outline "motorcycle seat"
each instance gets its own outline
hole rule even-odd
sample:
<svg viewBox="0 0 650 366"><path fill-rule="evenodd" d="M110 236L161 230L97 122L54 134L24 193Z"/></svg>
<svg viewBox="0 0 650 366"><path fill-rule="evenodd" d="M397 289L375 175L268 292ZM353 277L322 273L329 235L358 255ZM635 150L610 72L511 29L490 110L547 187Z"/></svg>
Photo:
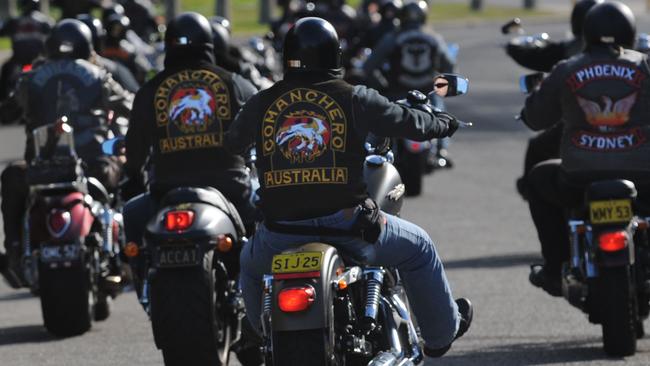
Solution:
<svg viewBox="0 0 650 366"><path fill-rule="evenodd" d="M111 196L108 192L104 186L97 178L93 177L87 177L88 188L88 192L92 198L102 203L107 204L111 202Z"/></svg>
<svg viewBox="0 0 650 366"><path fill-rule="evenodd" d="M588 186L585 194L585 198L587 202L598 200L619 199L623 199L627 198L634 199L637 197L637 191L633 182L626 180L618 179L620 180L611 180L599 181L592 183Z"/></svg>
<svg viewBox="0 0 650 366"><path fill-rule="evenodd" d="M234 205L218 190L212 187L180 187L171 190L164 195L160 202L161 206L168 206L186 203L204 203L215 207L226 213L233 223L237 231L239 238L243 237L246 233L244 225L238 212Z"/></svg>

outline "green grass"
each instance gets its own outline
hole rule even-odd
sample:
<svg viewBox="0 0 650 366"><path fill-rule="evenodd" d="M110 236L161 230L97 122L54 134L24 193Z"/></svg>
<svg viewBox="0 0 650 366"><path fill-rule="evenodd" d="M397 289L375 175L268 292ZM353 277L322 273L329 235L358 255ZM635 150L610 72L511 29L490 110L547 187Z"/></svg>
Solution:
<svg viewBox="0 0 650 366"><path fill-rule="evenodd" d="M486 5L482 11L473 11L469 9L469 1L466 3L440 3L434 2L431 8L429 20L433 23L460 21L496 20L501 19L506 20L515 17L529 17L549 15L554 14L550 12L535 10L524 10L519 7L495 6L490 6ZM268 27L257 22L259 14L259 0L231 0L231 9L233 28L233 32L239 35L257 34L261 34L267 31ZM214 0L180 0L183 11L196 11L206 15L214 13ZM360 2L360 0L353 0L346 2L355 8Z"/></svg>

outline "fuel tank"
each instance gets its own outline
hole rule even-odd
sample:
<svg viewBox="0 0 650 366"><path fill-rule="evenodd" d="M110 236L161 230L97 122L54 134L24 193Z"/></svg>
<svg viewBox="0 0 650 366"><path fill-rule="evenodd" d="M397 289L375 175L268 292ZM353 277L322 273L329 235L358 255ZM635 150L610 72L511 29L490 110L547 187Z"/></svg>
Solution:
<svg viewBox="0 0 650 366"><path fill-rule="evenodd" d="M369 195L374 199L383 211L392 215L399 216L403 202L405 187L397 170L385 157L378 155L369 155L365 160L363 173Z"/></svg>

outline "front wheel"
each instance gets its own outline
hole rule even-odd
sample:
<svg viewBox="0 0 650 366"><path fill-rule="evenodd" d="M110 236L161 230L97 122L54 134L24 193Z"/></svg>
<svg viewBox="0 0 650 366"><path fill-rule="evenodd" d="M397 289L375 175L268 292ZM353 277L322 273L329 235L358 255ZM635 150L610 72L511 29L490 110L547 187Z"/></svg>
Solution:
<svg viewBox="0 0 650 366"><path fill-rule="evenodd" d="M410 153L405 147L402 151L399 162L397 165L400 175L405 186L407 196L417 196L421 194L423 184L426 153Z"/></svg>
<svg viewBox="0 0 650 366"><path fill-rule="evenodd" d="M59 337L67 337L82 334L90 329L93 316L94 297L92 292L89 271L83 268L55 269L46 269L42 264L39 273L39 282L41 305L45 328L51 333Z"/></svg>
<svg viewBox="0 0 650 366"><path fill-rule="evenodd" d="M602 268L601 273L596 283L596 289L598 296L598 300L595 305L601 308L601 314L604 350L608 355L619 357L632 355L636 352L637 334L637 323L638 319L636 301L636 294L633 277L631 273L631 267L619 267L617 268Z"/></svg>

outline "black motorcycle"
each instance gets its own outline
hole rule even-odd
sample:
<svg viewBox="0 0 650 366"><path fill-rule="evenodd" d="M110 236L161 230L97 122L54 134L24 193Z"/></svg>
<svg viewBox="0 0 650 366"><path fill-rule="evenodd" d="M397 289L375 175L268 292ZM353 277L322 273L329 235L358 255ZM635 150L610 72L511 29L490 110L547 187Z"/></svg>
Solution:
<svg viewBox="0 0 650 366"><path fill-rule="evenodd" d="M604 350L608 354L614 356L628 356L636 353L636 340L644 335L643 320L647 318L650 311L650 245L648 241L648 219L638 216L643 209L636 201L636 189L632 182L624 180L609 180L595 182L588 186L585 193L585 206L573 209L569 220L571 251L570 262L564 265L562 289L564 297L573 305L587 313L591 322L602 326Z"/></svg>
<svg viewBox="0 0 650 366"><path fill-rule="evenodd" d="M338 251L335 247L326 243L309 243L273 256L272 273L264 276L264 290L262 316L266 366L296 365L309 366L332 365L414 365L422 362L423 357L416 323L412 317L399 273L395 268L373 267L360 263ZM397 169L392 165L392 153L387 149L380 148L376 145L367 147L369 153L364 164L364 178L368 187L368 192L383 211L393 215L399 215L405 191ZM440 77L451 81L447 96L463 94L467 91L466 79L458 75L446 74Z"/></svg>
<svg viewBox="0 0 650 366"><path fill-rule="evenodd" d="M157 213L148 221L142 245L131 242L126 245L124 252L134 270L134 280L140 303L149 314L156 346L162 351L165 365L228 365L231 350L236 351L242 365L259 365L259 347L247 348L242 340L244 305L238 285L239 265L239 253L246 240L246 231L236 208L216 189L209 187L180 187L167 192L157 203ZM123 138L111 140L104 144L104 151L118 154L123 148Z"/></svg>

